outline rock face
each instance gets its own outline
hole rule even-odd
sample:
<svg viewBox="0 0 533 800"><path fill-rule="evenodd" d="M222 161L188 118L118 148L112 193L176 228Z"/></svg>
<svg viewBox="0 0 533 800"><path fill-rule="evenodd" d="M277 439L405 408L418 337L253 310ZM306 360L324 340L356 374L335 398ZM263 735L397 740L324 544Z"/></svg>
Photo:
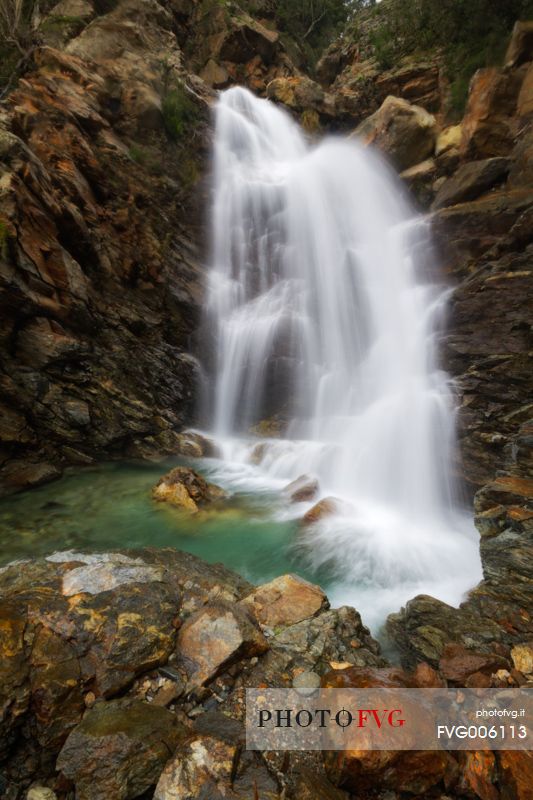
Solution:
<svg viewBox="0 0 533 800"><path fill-rule="evenodd" d="M433 153L437 136L437 126L435 118L421 107L412 105L408 101L389 95L379 109L356 128L355 135L366 144L373 144L385 153L399 170L404 170L424 160Z"/></svg>

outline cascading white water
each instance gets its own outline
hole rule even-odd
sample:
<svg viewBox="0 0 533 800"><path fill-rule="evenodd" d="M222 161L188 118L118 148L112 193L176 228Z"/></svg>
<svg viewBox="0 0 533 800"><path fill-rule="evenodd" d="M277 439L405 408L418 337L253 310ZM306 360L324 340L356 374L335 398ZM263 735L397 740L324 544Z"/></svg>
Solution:
<svg viewBox="0 0 533 800"><path fill-rule="evenodd" d="M256 486L280 486L304 473L318 477L322 496L333 495L343 501L338 513L298 535L299 551L314 568L327 565L338 579L334 600L354 603L373 623L421 590L453 603L480 577L476 538L470 520L459 512L450 470L454 433L454 407L448 377L437 365L436 342L446 304L448 290L437 282L427 223L415 215L390 169L379 156L350 139L331 138L311 147L296 124L280 109L239 87L223 92L217 107L213 223L213 262L209 277L206 314L215 345L210 383L212 431L223 445L227 480ZM249 427L278 410L290 420L284 437L258 449Z"/></svg>

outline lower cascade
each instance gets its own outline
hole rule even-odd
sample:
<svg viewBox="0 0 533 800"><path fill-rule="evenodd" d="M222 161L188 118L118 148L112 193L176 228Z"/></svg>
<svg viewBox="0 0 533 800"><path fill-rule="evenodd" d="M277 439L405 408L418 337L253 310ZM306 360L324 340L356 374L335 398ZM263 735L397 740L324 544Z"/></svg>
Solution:
<svg viewBox="0 0 533 800"><path fill-rule="evenodd" d="M449 290L440 282L427 222L415 214L390 168L381 158L352 139L330 138L311 146L295 122L279 108L239 87L222 93L216 111L212 261L206 299L206 327L211 345L206 368L206 425L219 444L223 459L215 466L219 481L239 491L276 491L302 474L315 478L331 512L311 525L299 528L293 548L305 567L328 574L333 582L332 602L355 605L372 625L416 594L428 593L454 605L481 576L476 533L470 517L463 509L451 469L454 445L454 400L448 375L438 366L437 351ZM275 513L301 517L313 504L279 505ZM281 427L281 436L259 439L252 432L263 431L271 418Z"/></svg>

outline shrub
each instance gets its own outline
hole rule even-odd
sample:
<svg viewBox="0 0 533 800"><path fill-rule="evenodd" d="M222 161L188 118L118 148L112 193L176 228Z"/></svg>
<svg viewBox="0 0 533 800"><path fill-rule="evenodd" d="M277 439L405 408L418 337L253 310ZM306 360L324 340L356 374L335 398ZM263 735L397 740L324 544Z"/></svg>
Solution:
<svg viewBox="0 0 533 800"><path fill-rule="evenodd" d="M183 85L178 85L173 88L168 90L163 100L162 109L165 129L169 138L175 141L179 141L185 133L188 127L197 121L198 113L194 103L188 95L186 90Z"/></svg>

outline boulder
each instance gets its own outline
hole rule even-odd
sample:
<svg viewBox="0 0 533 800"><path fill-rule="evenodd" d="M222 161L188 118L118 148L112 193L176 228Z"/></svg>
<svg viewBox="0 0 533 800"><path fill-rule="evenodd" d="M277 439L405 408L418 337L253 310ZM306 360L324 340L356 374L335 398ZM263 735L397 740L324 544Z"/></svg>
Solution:
<svg viewBox="0 0 533 800"><path fill-rule="evenodd" d="M217 604L206 606L186 620L179 632L176 649L177 654L187 673L190 687L197 687L208 683L224 668L239 659L248 658L259 655L267 651L269 646L257 623L245 607Z"/></svg>
<svg viewBox="0 0 533 800"><path fill-rule="evenodd" d="M203 800L209 798L224 798L228 800L245 800L245 798L260 798L260 800L280 800L279 788L275 779L271 776L259 754L243 751L242 745L231 737L225 738L212 734L193 734L180 745L161 775L154 794L154 800Z"/></svg>
<svg viewBox="0 0 533 800"><path fill-rule="evenodd" d="M388 96L378 110L358 126L352 135L361 139L365 145L373 144L388 156L400 172L423 161L433 154L437 137L437 124L435 118L424 109L400 98Z"/></svg>
<svg viewBox="0 0 533 800"><path fill-rule="evenodd" d="M290 502L294 503L310 501L316 496L319 490L319 485L317 480L307 475L301 475L293 481L283 488L283 495L289 498Z"/></svg>
<svg viewBox="0 0 533 800"><path fill-rule="evenodd" d="M438 157L450 150L458 150L460 147L462 139L462 132L461 125L457 124L445 128L439 133L436 141L435 152L436 157Z"/></svg>
<svg viewBox="0 0 533 800"><path fill-rule="evenodd" d="M184 467L176 467L160 479L152 491L152 496L154 500L167 503L187 513L196 514L201 508L216 502L226 497L224 490L214 484L209 483L198 473L190 468Z"/></svg>
<svg viewBox="0 0 533 800"><path fill-rule="evenodd" d="M301 112L312 110L323 113L328 107L328 97L320 85L308 77L303 76L285 77L276 78L267 85L267 98L280 103L295 111ZM329 98L329 106L332 111L332 102Z"/></svg>
<svg viewBox="0 0 533 800"><path fill-rule="evenodd" d="M9 462L8 466L3 470L3 477L6 487L12 491L19 491L43 485L61 477L62 472L56 465L41 462L37 463L24 460L14 460Z"/></svg>
<svg viewBox="0 0 533 800"><path fill-rule="evenodd" d="M436 209L476 199L480 195L505 181L509 172L511 163L509 158L497 157L483 160L470 162L463 165L439 188L432 207Z"/></svg>
<svg viewBox="0 0 533 800"><path fill-rule="evenodd" d="M481 653L469 650L458 644L449 644L445 647L439 662L439 669L441 673L447 680L459 685L463 685L467 678L474 673L493 674L498 670L509 666L508 660L495 653Z"/></svg>
<svg viewBox="0 0 533 800"><path fill-rule="evenodd" d="M506 53L504 62L507 67L516 67L527 61L533 61L533 21L529 20L527 21L517 21L514 26L510 42Z"/></svg>
<svg viewBox="0 0 533 800"><path fill-rule="evenodd" d="M325 518L333 516L338 513L342 506L341 502L336 498L332 497L328 497L322 499L317 503L308 511L307 511L302 520L302 525L308 525L316 523L324 519Z"/></svg>
<svg viewBox="0 0 533 800"><path fill-rule="evenodd" d="M445 775L453 770L455 763L453 757L447 753L436 751L380 751L349 750L340 752L331 751L325 753L325 763L328 776L335 785L359 795L363 793L392 791L400 793L404 792L418 796L424 796L431 788L444 781Z"/></svg>
<svg viewBox="0 0 533 800"><path fill-rule="evenodd" d="M177 443L177 452L182 455L189 457L193 457L197 458L204 457L216 457L220 454L214 441L200 433L196 431L185 431L182 433L178 434Z"/></svg>
<svg viewBox="0 0 533 800"><path fill-rule="evenodd" d="M57 768L67 778L75 783L77 800L129 800L137 797L156 784L167 761L185 732L174 714L161 707L138 701L115 700L98 704L88 711L81 722L69 735L58 757Z"/></svg>
<svg viewBox="0 0 533 800"><path fill-rule="evenodd" d="M241 601L241 605L249 609L259 623L273 629L292 625L314 616L330 606L325 594L319 587L312 584L295 575L288 574L275 579L269 583L261 585Z"/></svg>

